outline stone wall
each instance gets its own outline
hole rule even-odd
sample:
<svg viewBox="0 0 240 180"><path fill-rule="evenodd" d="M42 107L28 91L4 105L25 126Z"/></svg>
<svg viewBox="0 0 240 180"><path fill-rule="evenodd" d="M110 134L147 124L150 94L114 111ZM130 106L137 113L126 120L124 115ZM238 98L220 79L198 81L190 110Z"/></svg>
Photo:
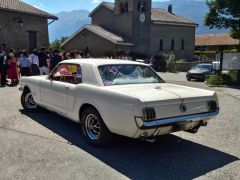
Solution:
<svg viewBox="0 0 240 180"><path fill-rule="evenodd" d="M16 49L29 49L29 41L28 32L31 31L37 32L37 48L46 47L50 46L49 45L48 28L48 22L46 18L22 14L5 12L4 11L0 11L0 23L1 27L0 32L0 43L5 43L8 47L12 47ZM20 19L23 23L23 27L19 27L19 23Z"/></svg>
<svg viewBox="0 0 240 180"><path fill-rule="evenodd" d="M154 54L155 55L160 54L167 53L171 52L176 55L176 59L184 59L191 60L194 58L195 32L195 27L193 26L184 26L157 24L152 24L151 29L151 40L150 45L151 49L150 50L150 54ZM171 49L171 41L173 38L175 43L174 48L173 52ZM160 49L160 39L163 39L163 49L161 52ZM181 44L182 38L184 41L184 48L182 51L181 47Z"/></svg>
<svg viewBox="0 0 240 180"><path fill-rule="evenodd" d="M102 8L100 9L92 15L92 24L99 25L106 28L107 29L112 31L113 32L123 36L130 40L132 40L132 27L133 29L132 22L132 13L127 13L118 15L109 10L104 7L100 7Z"/></svg>

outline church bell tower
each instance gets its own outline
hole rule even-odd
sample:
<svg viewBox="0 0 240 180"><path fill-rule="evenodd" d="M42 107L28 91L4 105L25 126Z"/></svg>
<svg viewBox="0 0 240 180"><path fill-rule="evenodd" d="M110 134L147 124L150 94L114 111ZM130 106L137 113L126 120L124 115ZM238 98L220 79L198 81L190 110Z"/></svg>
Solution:
<svg viewBox="0 0 240 180"><path fill-rule="evenodd" d="M115 0L115 6L114 13L117 15L122 16L126 15L126 18L131 18L132 30L132 36L131 40L135 45L133 49L134 52L145 54L150 51L145 47L150 47L146 44L149 44L150 38L151 15L152 1L153 0Z"/></svg>

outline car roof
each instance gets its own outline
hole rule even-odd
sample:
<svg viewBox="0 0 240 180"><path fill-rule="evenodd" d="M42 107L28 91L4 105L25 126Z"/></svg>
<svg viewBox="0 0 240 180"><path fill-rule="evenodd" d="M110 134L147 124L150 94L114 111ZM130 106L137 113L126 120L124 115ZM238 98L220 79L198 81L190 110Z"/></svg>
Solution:
<svg viewBox="0 0 240 180"><path fill-rule="evenodd" d="M95 66L106 65L123 64L139 65L143 65L143 63L141 63L133 61L126 60L112 59L93 59L89 58L91 59L71 59L62 61L61 63L70 63L86 65L91 65Z"/></svg>
<svg viewBox="0 0 240 180"><path fill-rule="evenodd" d="M196 64L199 65L213 65L210 63L199 63L201 64Z"/></svg>

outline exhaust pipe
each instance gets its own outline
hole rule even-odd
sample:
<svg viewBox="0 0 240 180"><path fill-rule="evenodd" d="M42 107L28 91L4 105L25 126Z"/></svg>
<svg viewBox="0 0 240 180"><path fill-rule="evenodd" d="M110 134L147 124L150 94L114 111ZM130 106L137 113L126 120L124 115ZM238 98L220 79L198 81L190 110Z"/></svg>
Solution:
<svg viewBox="0 0 240 180"><path fill-rule="evenodd" d="M201 125L201 122L198 126L191 128L193 129L186 130L186 132L194 134L197 133Z"/></svg>
<svg viewBox="0 0 240 180"><path fill-rule="evenodd" d="M206 127L208 124L208 122L206 121L202 121L200 125L201 126L202 126Z"/></svg>
<svg viewBox="0 0 240 180"><path fill-rule="evenodd" d="M198 132L199 128L202 126L206 127L208 123L207 121L201 121L198 126L195 127L191 129L186 131L187 132L194 134Z"/></svg>
<svg viewBox="0 0 240 180"><path fill-rule="evenodd" d="M187 131L188 132L194 134L198 132L199 128L200 127L196 127Z"/></svg>
<svg viewBox="0 0 240 180"><path fill-rule="evenodd" d="M149 143L154 143L156 140L156 138L160 131L160 128L158 128L153 134L152 136L148 137L148 133L147 132L143 132L140 137L141 142L142 141L151 142Z"/></svg>

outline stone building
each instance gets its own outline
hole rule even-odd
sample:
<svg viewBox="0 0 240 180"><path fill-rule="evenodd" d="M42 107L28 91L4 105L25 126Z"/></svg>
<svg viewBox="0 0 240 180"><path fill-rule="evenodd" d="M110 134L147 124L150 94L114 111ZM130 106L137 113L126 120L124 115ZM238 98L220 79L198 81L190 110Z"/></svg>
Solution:
<svg viewBox="0 0 240 180"><path fill-rule="evenodd" d="M9 48L22 49L26 49L31 50L36 48L45 47L49 47L48 24L48 19L55 20L59 19L57 17L50 14L32 6L23 2L19 0L0 0L0 44L4 43Z"/></svg>
<svg viewBox="0 0 240 180"><path fill-rule="evenodd" d="M172 7L170 4L168 10L160 9L152 9L152 0L115 0L115 3L111 3L103 2L91 12L89 16L92 18L92 25L85 25L62 44L62 48L68 51L76 49L89 50L91 54L103 54L112 51L124 51L147 55L149 56L172 52L180 59L192 59L194 55L195 33L196 24L193 22L182 17L175 15L172 11Z"/></svg>

